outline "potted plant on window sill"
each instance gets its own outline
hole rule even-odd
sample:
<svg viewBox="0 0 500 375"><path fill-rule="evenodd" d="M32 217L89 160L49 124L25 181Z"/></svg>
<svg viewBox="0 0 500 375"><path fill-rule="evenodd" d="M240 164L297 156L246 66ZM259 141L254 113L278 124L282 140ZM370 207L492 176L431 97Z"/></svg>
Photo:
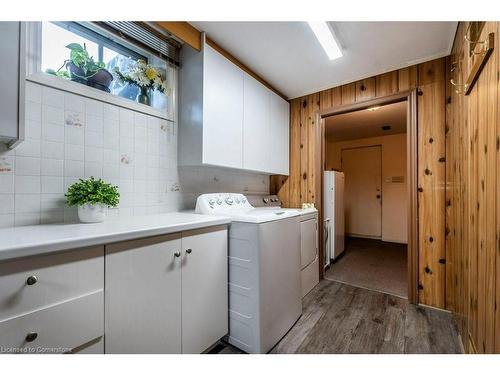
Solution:
<svg viewBox="0 0 500 375"><path fill-rule="evenodd" d="M65 195L67 206L78 206L78 216L81 222L86 223L94 223L103 222L106 217L108 207L116 207L119 202L120 195L117 187L107 183L100 179L95 179L91 177L85 180L81 179L77 182L71 185Z"/></svg>
<svg viewBox="0 0 500 375"><path fill-rule="evenodd" d="M139 94L137 96L136 101L146 105L150 105L151 90L156 90L167 95L169 89L165 74L162 74L159 69L154 67L143 60L138 60L133 62L128 66L128 70L126 73L122 73L118 67L115 67L114 73L119 81L137 86L140 90Z"/></svg>
<svg viewBox="0 0 500 375"><path fill-rule="evenodd" d="M82 46L77 43L72 43L66 46L66 47L71 50L69 60L65 60L62 66L56 71L49 69L45 72L64 78L68 78L73 81L77 82L99 89L103 91L110 92L109 86L113 80L113 75L105 69L105 64L102 62L96 62L88 53L85 44ZM68 74L64 74L61 68L66 67Z"/></svg>

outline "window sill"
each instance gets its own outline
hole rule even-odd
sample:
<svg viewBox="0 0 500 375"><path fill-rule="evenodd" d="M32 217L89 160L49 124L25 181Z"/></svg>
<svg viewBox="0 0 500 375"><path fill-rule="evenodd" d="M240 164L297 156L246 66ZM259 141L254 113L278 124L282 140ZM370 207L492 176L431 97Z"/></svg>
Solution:
<svg viewBox="0 0 500 375"><path fill-rule="evenodd" d="M91 87L57 77L51 76L44 73L37 73L26 77L26 80L46 86L76 94L82 96L128 109L163 119L169 121L174 122L172 115L166 111L162 111L143 104L138 103Z"/></svg>

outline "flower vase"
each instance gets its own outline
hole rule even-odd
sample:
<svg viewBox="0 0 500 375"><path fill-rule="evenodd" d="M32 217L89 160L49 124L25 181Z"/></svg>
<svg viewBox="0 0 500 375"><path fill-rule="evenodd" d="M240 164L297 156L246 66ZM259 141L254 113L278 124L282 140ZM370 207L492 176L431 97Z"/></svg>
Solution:
<svg viewBox="0 0 500 375"><path fill-rule="evenodd" d="M138 103L144 104L149 106L150 104L150 93L148 88L144 87L140 87L140 93L138 94L136 99Z"/></svg>

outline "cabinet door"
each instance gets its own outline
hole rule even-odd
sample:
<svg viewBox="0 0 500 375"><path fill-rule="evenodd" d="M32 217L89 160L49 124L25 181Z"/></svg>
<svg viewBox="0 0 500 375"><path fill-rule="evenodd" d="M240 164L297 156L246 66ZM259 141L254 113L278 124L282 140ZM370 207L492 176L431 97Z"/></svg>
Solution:
<svg viewBox="0 0 500 375"><path fill-rule="evenodd" d="M0 139L7 140L12 140L18 138L19 108L19 96L20 92L19 88L20 48L20 22L0 22L0 35L2 36L0 40L0 63L2 67L2 74L0 74L0 86L2 89L2 96L0 102Z"/></svg>
<svg viewBox="0 0 500 375"><path fill-rule="evenodd" d="M227 251L227 229L223 228L201 230L184 233L182 241L183 254L182 281L182 353L201 353L215 343L228 332L228 293L227 274L228 270Z"/></svg>
<svg viewBox="0 0 500 375"><path fill-rule="evenodd" d="M272 142L271 153L269 159L271 173L274 173L284 175L289 175L289 103L271 91L270 96L270 113L269 138Z"/></svg>
<svg viewBox="0 0 500 375"><path fill-rule="evenodd" d="M204 85L203 89L204 95L203 112L203 164L237 168L243 168L243 148L242 144L243 122L243 71L209 46L206 44L204 54Z"/></svg>
<svg viewBox="0 0 500 375"><path fill-rule="evenodd" d="M176 234L123 242L106 246L105 273L105 304L106 308L105 347L106 353L181 353L181 257L174 254L181 251L181 236Z"/></svg>
<svg viewBox="0 0 500 375"><path fill-rule="evenodd" d="M270 116L270 91L259 82L247 74L245 74L244 85L244 104L243 133L243 168L249 170L265 172L271 172L270 165L270 161L271 153L269 128Z"/></svg>

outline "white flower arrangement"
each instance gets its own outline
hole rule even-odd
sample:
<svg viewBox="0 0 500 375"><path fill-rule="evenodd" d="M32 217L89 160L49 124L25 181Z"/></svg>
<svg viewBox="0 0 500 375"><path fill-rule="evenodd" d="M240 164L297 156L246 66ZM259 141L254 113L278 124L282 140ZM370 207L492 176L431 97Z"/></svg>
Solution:
<svg viewBox="0 0 500 375"><path fill-rule="evenodd" d="M122 73L118 67L115 67L114 72L117 77L120 81L129 83L137 86L142 89L155 89L167 95L170 95L170 89L165 76L161 74L158 68L156 68L142 60L138 60L131 63L128 68L128 72Z"/></svg>

